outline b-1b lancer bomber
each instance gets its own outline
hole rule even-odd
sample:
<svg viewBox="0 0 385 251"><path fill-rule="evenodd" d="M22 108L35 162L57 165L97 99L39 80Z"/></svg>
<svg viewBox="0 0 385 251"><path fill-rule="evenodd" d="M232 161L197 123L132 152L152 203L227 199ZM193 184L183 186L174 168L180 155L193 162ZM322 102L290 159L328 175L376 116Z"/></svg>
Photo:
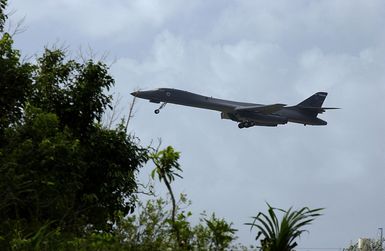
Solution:
<svg viewBox="0 0 385 251"><path fill-rule="evenodd" d="M295 106L289 106L279 103L267 105L226 100L200 95L182 90L167 88L160 88L155 90L131 92L131 94L136 97L148 100L155 103L162 103L160 107L155 110L156 115L168 103L219 111L222 119L229 119L238 122L238 128L248 128L254 126L268 126L272 127L285 124L291 122L307 125L326 125L327 122L317 117L319 113L322 113L329 109L337 109L339 108L321 107L327 95L327 92L318 92Z"/></svg>

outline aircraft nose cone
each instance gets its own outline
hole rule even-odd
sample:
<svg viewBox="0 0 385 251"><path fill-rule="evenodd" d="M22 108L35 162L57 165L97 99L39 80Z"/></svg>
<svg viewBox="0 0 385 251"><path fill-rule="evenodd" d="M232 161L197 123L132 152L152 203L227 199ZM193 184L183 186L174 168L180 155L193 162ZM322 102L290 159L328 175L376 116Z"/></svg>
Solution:
<svg viewBox="0 0 385 251"><path fill-rule="evenodd" d="M138 95L138 91L134 91L136 92L132 92L131 95L137 97Z"/></svg>

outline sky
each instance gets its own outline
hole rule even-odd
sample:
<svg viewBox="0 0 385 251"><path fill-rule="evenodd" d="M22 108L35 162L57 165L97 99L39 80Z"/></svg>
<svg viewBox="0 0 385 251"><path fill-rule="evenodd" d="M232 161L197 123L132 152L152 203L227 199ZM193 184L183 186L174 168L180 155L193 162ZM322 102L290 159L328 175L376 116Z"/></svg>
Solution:
<svg viewBox="0 0 385 251"><path fill-rule="evenodd" d="M183 169L183 179L174 182L175 193L185 192L192 201L190 210L197 215L204 210L234 223L240 243L257 244L254 239L256 233L243 224L260 211L266 211L266 202L278 208L325 207L324 215L316 219L298 241L299 247L306 251L315 248L344 248L361 237L378 238L379 228L385 227L385 196L384 192L385 160L385 0L278 0L274 1L262 0L191 0L116 0L112 1L92 0L14 0L9 3L10 21L8 30L13 31L19 22L23 31L15 36L15 45L27 59L41 54L45 46L65 47L75 59L81 54L105 60L110 66L110 72L116 82L114 93L121 96L120 106L124 114L131 99L130 92L139 89L145 90L162 87L176 88L218 98L263 104L280 103L294 105L321 90L329 93L324 105L343 108L325 112L319 117L328 121L328 126L305 126L298 124L289 124L275 128L255 127L240 130L233 121L221 120L218 112L168 104L157 116L153 112L158 106L145 100L138 100L135 106L135 116L130 123L130 129L145 146L162 138L162 146L172 145L181 155L180 163ZM140 178L145 180L151 167L142 168Z"/></svg>

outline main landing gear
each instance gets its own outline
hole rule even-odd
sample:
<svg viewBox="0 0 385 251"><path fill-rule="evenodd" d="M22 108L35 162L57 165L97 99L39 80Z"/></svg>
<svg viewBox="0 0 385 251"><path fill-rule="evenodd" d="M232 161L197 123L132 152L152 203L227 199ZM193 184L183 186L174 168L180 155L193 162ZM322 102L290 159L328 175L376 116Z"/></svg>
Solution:
<svg viewBox="0 0 385 251"><path fill-rule="evenodd" d="M248 128L256 125L254 124L256 123L249 121L244 121L246 122L242 122L238 124L238 126L240 129L244 128Z"/></svg>
<svg viewBox="0 0 385 251"><path fill-rule="evenodd" d="M166 105L168 103L162 103L160 107L154 111L155 114L159 114L161 109L163 109Z"/></svg>

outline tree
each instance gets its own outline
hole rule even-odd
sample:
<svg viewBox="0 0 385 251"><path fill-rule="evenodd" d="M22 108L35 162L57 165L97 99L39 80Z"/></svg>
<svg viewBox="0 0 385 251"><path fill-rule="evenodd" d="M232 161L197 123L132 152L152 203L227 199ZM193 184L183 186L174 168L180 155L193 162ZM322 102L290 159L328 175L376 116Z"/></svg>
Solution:
<svg viewBox="0 0 385 251"><path fill-rule="evenodd" d="M134 211L137 185L135 178L139 169L148 159L148 149L141 147L136 139L126 133L123 123L113 129L104 128L101 124L102 115L111 104L111 97L105 93L113 86L114 80L108 73L108 68L104 63L91 60L81 63L74 60L68 60L64 51L56 49L46 49L43 55L37 59L37 64L21 63L19 52L13 48L11 35L4 33L0 41L0 195L0 245L6 249L14 237L29 238L37 233L56 231L70 235L80 235L91 229L107 232L111 231L118 214L126 215Z"/></svg>
<svg viewBox="0 0 385 251"><path fill-rule="evenodd" d="M34 66L28 63L22 63L20 60L20 52L12 48L13 42L12 37L7 33L3 33L0 42L0 147L4 141L4 129L20 121L23 111L25 108L26 101L30 93L32 86L32 77Z"/></svg>
<svg viewBox="0 0 385 251"><path fill-rule="evenodd" d="M165 149L151 154L151 158L155 165L155 167L151 173L152 178L154 178L156 173L159 179L159 180L164 182L170 195L172 204L172 210L171 219L177 238L179 244L182 245L180 241L180 232L178 228L175 224L176 220L175 218L176 214L176 209L177 207L175 197L171 187L171 182L175 180L175 176L182 178L183 177L176 172L181 171L181 169L178 160L180 156L180 153L176 151L170 146Z"/></svg>
<svg viewBox="0 0 385 251"><path fill-rule="evenodd" d="M8 0L0 0L0 36L1 34L0 43L0 147L4 140L4 129L17 122L21 117L25 102L31 88L32 82L32 75L34 67L30 63L21 62L20 57L20 52L17 50L12 48L13 44L12 37L7 33L3 33L3 27L7 17L4 11Z"/></svg>
<svg viewBox="0 0 385 251"><path fill-rule="evenodd" d="M7 0L0 0L0 32L4 31L3 30L4 23L7 17L4 13L5 8L7 4Z"/></svg>
<svg viewBox="0 0 385 251"><path fill-rule="evenodd" d="M216 218L214 213L209 219L204 212L202 213L198 225L192 226L190 219L192 212L185 210L191 203L184 194L181 194L176 209L176 219L175 223L180 231L180 239L185 245L179 245L173 229L173 224L170 220L170 210L167 209L169 205L170 201L159 197L149 200L145 203L139 202L137 213L121 219L117 223L114 235L123 244L119 247L124 251L126 247L129 250L178 250L182 251L187 250L197 250L201 251L216 250L224 250L231 247L232 242L236 239L235 232L237 230L231 228L232 223L228 223L223 219ZM238 246L235 250L241 250L242 246Z"/></svg>
<svg viewBox="0 0 385 251"><path fill-rule="evenodd" d="M252 223L246 223L246 225L250 225L252 229L254 226L259 230L256 239L257 241L260 237L264 237L261 241L261 248L265 251L289 251L298 245L295 241L302 233L307 231L302 228L310 224L317 217L321 215L319 212L324 209L320 208L312 209L305 207L299 210L292 210L292 208L286 211L278 208L273 208L268 204L268 215L264 213L260 212L255 217L251 217L254 219ZM284 213L282 218L279 222L276 211Z"/></svg>
<svg viewBox="0 0 385 251"><path fill-rule="evenodd" d="M232 223L229 223L224 219L217 218L214 212L209 219L204 213L203 216L204 216L203 220L206 225L200 224L194 228L194 232L197 236L196 241L196 246L201 250L214 250L219 251L226 250L230 245L237 238L234 233L239 230L232 228Z"/></svg>

